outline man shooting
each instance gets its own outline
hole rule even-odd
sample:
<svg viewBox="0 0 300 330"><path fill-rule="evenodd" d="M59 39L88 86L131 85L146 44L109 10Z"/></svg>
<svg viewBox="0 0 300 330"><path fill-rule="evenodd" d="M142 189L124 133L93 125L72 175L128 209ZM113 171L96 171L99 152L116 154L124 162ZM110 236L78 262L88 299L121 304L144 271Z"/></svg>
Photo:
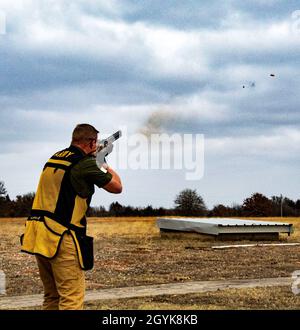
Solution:
<svg viewBox="0 0 300 330"><path fill-rule="evenodd" d="M71 146L55 153L44 166L40 179L30 215L26 222L25 232L21 237L22 251L35 255L44 289L44 298L43 309L83 309L85 286L85 280L84 271L93 268L93 238L86 235L86 214L94 191L94 185L111 193L122 193L122 185L119 175L104 162L99 169L96 163L97 141L98 130L88 124L80 124L75 127L72 136ZM108 146L100 151L106 155L112 150L112 146Z"/></svg>

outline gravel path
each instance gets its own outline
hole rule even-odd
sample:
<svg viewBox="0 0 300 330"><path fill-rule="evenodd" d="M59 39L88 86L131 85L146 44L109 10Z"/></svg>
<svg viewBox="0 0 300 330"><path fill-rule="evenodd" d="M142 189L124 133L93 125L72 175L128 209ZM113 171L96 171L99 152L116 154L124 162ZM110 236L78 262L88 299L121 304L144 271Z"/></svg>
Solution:
<svg viewBox="0 0 300 330"><path fill-rule="evenodd" d="M277 278L245 279L231 280L207 281L197 281L180 283L176 283L153 285L128 287L96 290L86 290L85 302L98 300L117 299L152 296L180 294L198 293L236 288L250 288L276 286L291 286L292 282L292 277L279 277ZM41 306L43 297L40 293L35 295L0 297L0 309L20 309Z"/></svg>

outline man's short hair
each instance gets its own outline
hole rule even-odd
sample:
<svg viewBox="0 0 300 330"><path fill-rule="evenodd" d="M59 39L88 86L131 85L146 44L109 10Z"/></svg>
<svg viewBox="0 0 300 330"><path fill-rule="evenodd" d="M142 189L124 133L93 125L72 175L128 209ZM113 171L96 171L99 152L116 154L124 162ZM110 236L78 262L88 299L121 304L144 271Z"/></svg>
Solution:
<svg viewBox="0 0 300 330"><path fill-rule="evenodd" d="M98 138L97 137L97 133L99 133L99 132L96 128L89 124L78 124L73 131L72 136L72 143L84 143L90 140Z"/></svg>

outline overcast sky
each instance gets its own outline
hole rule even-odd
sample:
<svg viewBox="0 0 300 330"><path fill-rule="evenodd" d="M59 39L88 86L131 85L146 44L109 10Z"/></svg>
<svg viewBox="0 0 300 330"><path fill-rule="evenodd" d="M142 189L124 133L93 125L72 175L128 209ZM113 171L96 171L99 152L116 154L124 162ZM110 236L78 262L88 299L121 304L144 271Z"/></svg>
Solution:
<svg viewBox="0 0 300 330"><path fill-rule="evenodd" d="M128 136L137 133L158 117L160 133L204 134L204 175L200 180L186 181L185 170L116 169L121 175L124 187L122 195L113 195L100 190L94 196L92 204L108 206L112 201L138 206L148 205L172 207L175 196L185 188L195 189L204 199L208 207L221 203L229 205L240 203L254 192L261 192L269 197L281 194L293 199L300 199L300 111L300 24L300 1L269 0L233 1L159 0L144 1L140 0L18 1L0 0L0 139L0 180L4 182L11 199L20 194L35 191L42 166L54 152L69 145L72 130L76 124L86 122L93 124L105 135L125 126Z"/></svg>

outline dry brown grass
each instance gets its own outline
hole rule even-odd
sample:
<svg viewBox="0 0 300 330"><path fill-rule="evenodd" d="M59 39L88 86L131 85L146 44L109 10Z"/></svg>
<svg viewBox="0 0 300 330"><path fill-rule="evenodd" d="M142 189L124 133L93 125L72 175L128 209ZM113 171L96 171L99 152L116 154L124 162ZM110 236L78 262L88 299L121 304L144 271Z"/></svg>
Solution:
<svg viewBox="0 0 300 330"><path fill-rule="evenodd" d="M156 225L156 217L110 217L98 218L92 217L88 219L88 233L93 236L97 237L102 236L106 236L110 237L115 236L132 236L159 237L160 233L158 228ZM8 237L14 237L20 235L24 231L25 218L0 218L0 227L1 235ZM289 241L300 241L300 218L293 217L285 218L276 217L272 218L255 218L255 220L272 221L279 222L292 223L294 228L294 233L289 237L282 235L281 239ZM206 242L206 237L196 234L194 237L202 239ZM254 219L252 218L242 218L245 219ZM186 232L181 235L186 235Z"/></svg>
<svg viewBox="0 0 300 330"><path fill-rule="evenodd" d="M156 225L156 218L127 217L129 218L88 218L89 228L88 233L95 237L95 266L93 270L86 273L87 289L95 289L141 285L209 280L236 279L274 277L283 277L290 276L293 271L300 269L300 247L254 247L243 249L214 250L209 247L216 244L214 238L209 238L196 234L183 233L172 235L161 235ZM289 288L260 288L250 289L227 290L213 293L175 296L164 296L92 303L87 308L112 309L212 309L261 308L266 309L299 308L299 296L294 296ZM20 252L19 236L24 230L25 218L17 219L0 219L1 240L0 245L0 268L5 271L7 278L7 295L42 293L42 287L34 258L29 255ZM300 218L259 218L262 220L293 223L295 231L290 237L283 235L279 238L283 242L300 242ZM239 243L250 243L245 241Z"/></svg>
<svg viewBox="0 0 300 330"><path fill-rule="evenodd" d="M143 218L139 217L110 217L108 218L89 218L88 223L88 233L96 238L103 236L109 237L116 236L120 236L135 237L139 236L150 237L158 237L160 234L158 227L156 225L156 217L147 217Z"/></svg>

